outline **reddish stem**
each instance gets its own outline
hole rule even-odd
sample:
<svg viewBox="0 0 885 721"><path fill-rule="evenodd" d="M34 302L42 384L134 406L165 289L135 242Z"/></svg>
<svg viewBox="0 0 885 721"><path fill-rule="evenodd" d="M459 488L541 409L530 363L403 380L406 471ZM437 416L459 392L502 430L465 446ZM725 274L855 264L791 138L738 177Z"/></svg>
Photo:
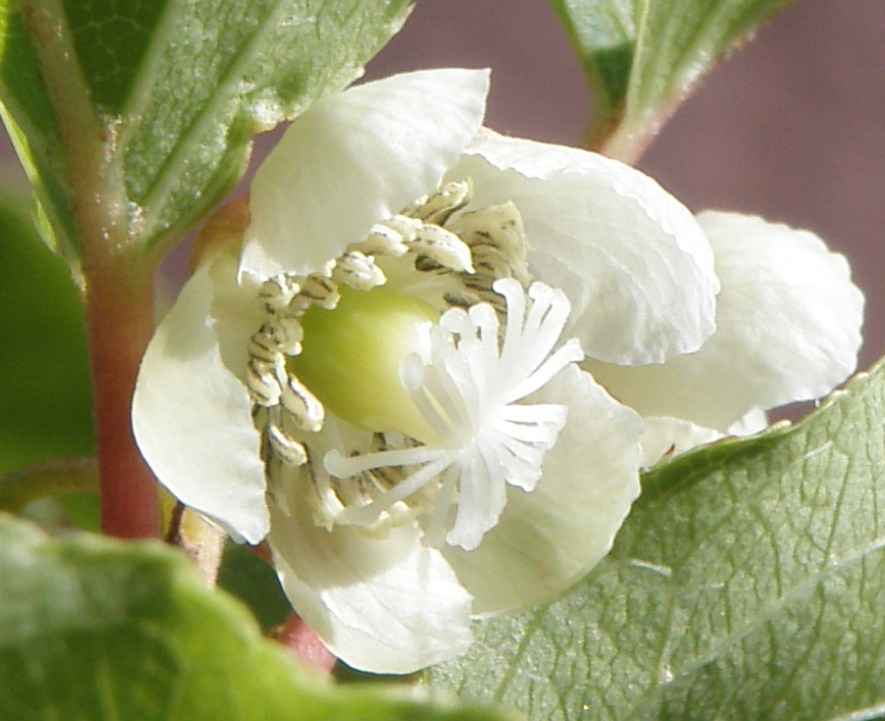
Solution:
<svg viewBox="0 0 885 721"><path fill-rule="evenodd" d="M153 331L153 263L141 258L133 260L126 255L108 253L99 262L85 267L85 307L92 376L101 498L101 529L106 534L122 538L155 538L161 534L157 486L153 475L138 451L131 428L130 407L140 360Z"/></svg>
<svg viewBox="0 0 885 721"><path fill-rule="evenodd" d="M330 652L312 629L297 615L292 613L284 623L272 631L272 637L286 647L294 656L320 672L327 675L331 672L337 661L336 657Z"/></svg>
<svg viewBox="0 0 885 721"><path fill-rule="evenodd" d="M153 280L158 258L147 257L140 227L132 219L124 180L123 149L120 139L121 128L133 120L114 119L100 112L92 97L93 90L84 73L63 0L20 0L16 5L26 26L51 107L57 135L47 146L53 171L62 171L76 231L71 243L77 247L80 264L75 275L83 295L91 362L97 436L97 454L102 502L102 531L122 538L159 537L158 491L153 476L137 451L130 425L130 408L139 362L153 331Z"/></svg>

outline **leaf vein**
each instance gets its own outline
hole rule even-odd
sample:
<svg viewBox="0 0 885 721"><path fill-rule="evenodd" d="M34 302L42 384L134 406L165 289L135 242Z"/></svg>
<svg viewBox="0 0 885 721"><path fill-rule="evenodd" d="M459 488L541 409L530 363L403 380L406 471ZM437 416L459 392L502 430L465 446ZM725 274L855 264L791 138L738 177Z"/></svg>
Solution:
<svg viewBox="0 0 885 721"><path fill-rule="evenodd" d="M241 45L217 83L217 89L178 137L166 160L158 170L151 183L146 189L142 203L144 209L145 233L152 236L157 218L164 206L159 199L167 196L186 170L189 160L187 149L205 135L210 125L216 121L222 107L231 102L232 88L238 81L243 70L256 56L256 50L269 31L274 28L274 22L286 4L281 0L277 0L268 10L246 42Z"/></svg>

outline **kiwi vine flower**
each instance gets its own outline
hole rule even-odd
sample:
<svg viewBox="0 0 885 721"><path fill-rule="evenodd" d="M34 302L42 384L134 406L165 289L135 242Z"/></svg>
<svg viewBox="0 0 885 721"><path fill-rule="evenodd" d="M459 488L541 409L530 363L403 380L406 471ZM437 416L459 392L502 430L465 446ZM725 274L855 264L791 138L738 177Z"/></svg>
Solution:
<svg viewBox="0 0 885 721"><path fill-rule="evenodd" d="M679 423L704 425L713 436L758 407L833 386L851 369L856 332L835 328L856 326L857 298L840 262L803 236L798 253L812 256L820 286L838 285L842 305L816 324L812 302L782 316L807 320L821 358L839 357L812 381L787 384L802 361L761 382L754 374L776 368L778 360L746 367L747 384L766 388L737 402L729 385L727 410L706 414L679 404L630 396L626 373L654 368L681 378L673 363L696 355L705 379L746 333L740 311L726 311L717 327L717 293L757 311L765 336L767 316L802 294L774 290L759 302L751 291L730 290L776 261L767 251L748 263L732 241L749 234L752 255L774 234L795 241L795 232L732 216L695 217L648 177L629 167L587 152L497 135L481 127L489 74L483 71L441 70L412 73L358 86L318 102L296 120L255 176L250 195L251 220L240 246L208 253L159 327L144 358L133 405L133 426L141 450L163 484L177 497L243 541L268 541L281 582L295 609L340 658L361 669L401 674L452 657L470 646L470 618L530 607L568 586L603 558L639 489L646 414L665 442ZM746 350L746 357L766 353L762 340ZM720 408L715 393L695 405ZM615 398L594 377L610 376Z"/></svg>

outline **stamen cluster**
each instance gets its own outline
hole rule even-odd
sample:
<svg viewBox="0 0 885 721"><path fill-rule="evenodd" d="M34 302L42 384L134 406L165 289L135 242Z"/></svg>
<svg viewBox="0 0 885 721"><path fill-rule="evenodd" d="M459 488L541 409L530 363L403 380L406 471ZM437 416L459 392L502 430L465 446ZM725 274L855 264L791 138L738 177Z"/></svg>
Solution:
<svg viewBox="0 0 885 721"><path fill-rule="evenodd" d="M451 308L430 331L427 357L408 356L401 369L403 385L429 424L437 431L441 443L344 457L337 449L325 455L324 464L327 472L341 480L392 467L403 468L403 479L364 505L343 505L338 522L364 527L371 526L394 505L429 487L436 489L431 512L423 519L425 545L439 546L444 541L471 551L479 545L485 533L495 526L506 502L506 484L531 492L540 477L543 454L552 447L566 420L566 408L559 404L519 402L541 388L570 363L579 361L584 355L574 338L554 351L569 313L569 304L563 293L537 282L528 289L532 304L526 308L524 290L515 279L500 279L492 286L505 300L508 313L502 336L498 317L488 304L474 305L469 312Z"/></svg>
<svg viewBox="0 0 885 721"><path fill-rule="evenodd" d="M472 549L496 522L505 503L503 490L508 482L530 491L540 475L541 458L566 420L562 406L516 404L582 355L574 343L553 352L570 309L564 295L541 284L531 285L532 306L526 314L524 288L530 283L521 218L511 202L459 214L471 198L470 182L445 183L437 192L419 199L392 218L375 224L365 239L346 248L342 255L308 276L281 274L263 282L258 299L266 320L249 339L246 377L256 425L263 433L265 463L270 481L279 480L283 469L306 466L312 482L314 519L320 526L351 525L378 536L407 516L420 519L428 545L450 543ZM292 371L286 360L301 355L304 335L303 315L313 307L334 311L340 300L341 286L367 292L389 282L385 270L396 272L396 259L412 254L416 271L446 278L438 303L442 309L439 323L426 331L427 354L408 356L400 369L402 386L440 442L430 445L398 432L374 432L367 447L350 449L351 459L336 450L311 464L311 435L323 430L326 410L320 400Z"/></svg>

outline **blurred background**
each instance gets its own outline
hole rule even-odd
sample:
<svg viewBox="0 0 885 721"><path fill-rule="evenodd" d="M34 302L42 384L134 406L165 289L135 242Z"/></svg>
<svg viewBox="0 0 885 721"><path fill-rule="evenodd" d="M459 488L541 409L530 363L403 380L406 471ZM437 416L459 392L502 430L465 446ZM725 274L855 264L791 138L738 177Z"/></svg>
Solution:
<svg viewBox="0 0 885 721"><path fill-rule="evenodd" d="M710 207L753 213L815 231L850 259L855 277L867 296L866 339L859 366L865 368L885 353L885 72L885 5L882 0L800 0L763 27L755 38L714 71L678 111L638 164L695 211ZM37 242L16 242L29 233L26 221L2 208L0 252L0 472L56 456L92 455L92 434L85 345L73 286L65 281L66 267ZM433 66L492 67L493 77L487 124L502 132L553 142L576 145L591 111L591 99L577 61L554 13L544 0L418 0L410 21L368 68L368 77ZM25 183L4 135L0 134L0 185L8 187ZM184 278L186 249L181 249L164 266L171 289ZM273 133L258 140L255 162L273 141Z"/></svg>

